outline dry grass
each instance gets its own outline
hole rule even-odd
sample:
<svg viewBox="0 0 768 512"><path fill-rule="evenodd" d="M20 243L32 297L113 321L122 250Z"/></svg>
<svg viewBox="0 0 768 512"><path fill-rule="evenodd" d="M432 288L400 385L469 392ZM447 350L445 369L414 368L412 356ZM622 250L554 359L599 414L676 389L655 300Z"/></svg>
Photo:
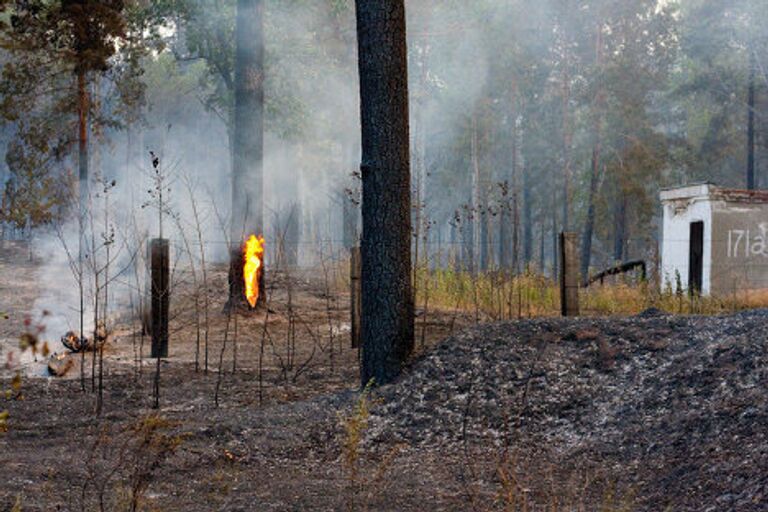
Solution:
<svg viewBox="0 0 768 512"><path fill-rule="evenodd" d="M422 305L427 297L431 308L447 309L474 312L477 320L502 320L518 318L549 317L560 316L560 300L558 283L553 279L531 272L515 275L495 271L478 274L444 269L426 271L422 268L417 274L417 305ZM607 284L595 284L580 291L580 303L582 314L590 316L633 315L652 307L674 314L718 314L757 308L768 307L768 290L755 290L743 291L725 296L695 297L671 289L659 290L655 284L643 280L618 278Z"/></svg>

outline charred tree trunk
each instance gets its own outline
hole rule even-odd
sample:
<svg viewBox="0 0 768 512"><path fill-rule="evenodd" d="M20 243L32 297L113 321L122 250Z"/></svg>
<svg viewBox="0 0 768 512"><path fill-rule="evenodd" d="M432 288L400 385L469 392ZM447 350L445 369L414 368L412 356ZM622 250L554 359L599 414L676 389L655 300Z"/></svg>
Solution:
<svg viewBox="0 0 768 512"><path fill-rule="evenodd" d="M230 291L228 307L248 308L242 275L243 263L242 245L249 234L264 235L263 212L263 145L264 83L263 0L237 0L235 71L235 91L232 183L232 205L229 285ZM265 301L264 284L264 271L262 266L259 282L259 302Z"/></svg>
<svg viewBox="0 0 768 512"><path fill-rule="evenodd" d="M356 0L356 7L361 104L363 204L363 233L361 245L362 273L362 326L363 348L360 380L365 387L373 378L376 384L385 384L395 379L400 372L403 363L413 349L414 335L413 301L411 275L411 196L409 158L409 123L405 1L374 2L369 0Z"/></svg>

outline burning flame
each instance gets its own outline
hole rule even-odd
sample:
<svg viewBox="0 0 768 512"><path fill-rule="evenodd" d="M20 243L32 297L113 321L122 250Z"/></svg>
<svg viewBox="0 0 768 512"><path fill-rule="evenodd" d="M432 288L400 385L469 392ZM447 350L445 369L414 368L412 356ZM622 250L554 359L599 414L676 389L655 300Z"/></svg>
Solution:
<svg viewBox="0 0 768 512"><path fill-rule="evenodd" d="M265 241L262 235L251 235L245 243L243 248L244 258L243 274L245 287L245 295L251 307L255 307L259 297L259 284L264 252L264 245Z"/></svg>

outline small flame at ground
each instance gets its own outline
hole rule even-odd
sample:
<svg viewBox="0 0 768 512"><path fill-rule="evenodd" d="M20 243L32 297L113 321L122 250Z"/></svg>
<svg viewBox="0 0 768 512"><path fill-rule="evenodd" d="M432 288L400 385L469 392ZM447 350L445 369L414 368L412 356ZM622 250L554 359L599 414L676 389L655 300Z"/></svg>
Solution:
<svg viewBox="0 0 768 512"><path fill-rule="evenodd" d="M245 288L245 295L251 307L255 307L259 297L259 289L260 275L263 267L264 245L265 241L263 236L251 235L244 245L244 260L243 273Z"/></svg>

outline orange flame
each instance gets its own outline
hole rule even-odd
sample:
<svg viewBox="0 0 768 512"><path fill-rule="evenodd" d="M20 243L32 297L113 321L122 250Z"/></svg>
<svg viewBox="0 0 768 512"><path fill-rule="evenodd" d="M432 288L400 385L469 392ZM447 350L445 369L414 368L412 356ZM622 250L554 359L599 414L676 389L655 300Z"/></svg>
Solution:
<svg viewBox="0 0 768 512"><path fill-rule="evenodd" d="M259 287L260 275L263 267L262 263L264 254L264 246L265 241L262 235L251 235L245 243L243 248L244 258L243 274L245 287L245 295L251 307L255 307L259 297Z"/></svg>

